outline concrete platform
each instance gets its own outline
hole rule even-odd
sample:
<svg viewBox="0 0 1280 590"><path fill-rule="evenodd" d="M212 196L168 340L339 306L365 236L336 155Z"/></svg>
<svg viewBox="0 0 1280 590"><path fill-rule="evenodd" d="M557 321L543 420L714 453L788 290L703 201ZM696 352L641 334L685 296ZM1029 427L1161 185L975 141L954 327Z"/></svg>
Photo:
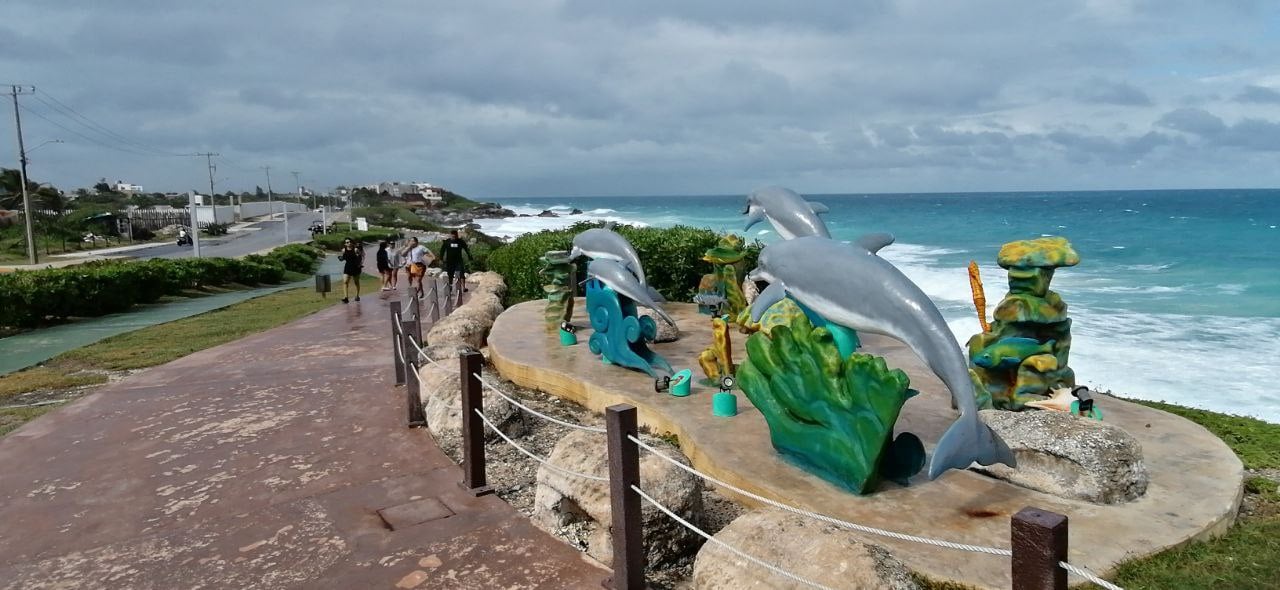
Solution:
<svg viewBox="0 0 1280 590"><path fill-rule="evenodd" d="M739 394L739 416L719 419L711 415L711 389L694 384L694 393L684 399L654 392L653 380L645 374L602 364L585 345L591 331L578 301L579 345L560 347L556 332L544 326L542 301L527 302L510 308L499 317L489 339L490 357L502 375L518 384L560 396L597 411L619 402L638 406L640 422L654 431L677 434L682 450L698 469L765 497L849 521L909 534L969 544L1009 548L1010 516L1028 505L1068 515L1070 522L1070 562L1104 573L1121 561L1218 534L1233 524L1242 493L1243 465L1226 445L1199 425L1170 414L1109 397L1099 399L1109 423L1125 428L1141 442L1151 480L1145 497L1123 505L1101 506L1051 496L968 471L951 471L932 481L919 474L907 488L888 483L874 494L860 497L846 492L784 461L771 445L765 420L744 395ZM921 394L906 404L896 427L919 435L929 451L955 417L946 388L908 348L892 339L862 334L866 351L885 357L890 367L903 369ZM989 588L1009 588L1011 566L1007 558L869 536L868 540L886 547L912 568L931 577ZM685 335L677 342L652 346L677 369L690 368L700 377L695 356L711 342L709 317L698 315L693 304L666 305ZM745 359L744 336L732 333L736 360Z"/></svg>
<svg viewBox="0 0 1280 590"><path fill-rule="evenodd" d="M374 294L357 303L340 304L288 325L189 356L120 381L34 421L0 440L0 589L77 588L403 588L597 588L609 572L542 531L497 496L475 498L460 489L461 472L422 429L407 429L404 390L391 384L392 350L386 301Z"/></svg>

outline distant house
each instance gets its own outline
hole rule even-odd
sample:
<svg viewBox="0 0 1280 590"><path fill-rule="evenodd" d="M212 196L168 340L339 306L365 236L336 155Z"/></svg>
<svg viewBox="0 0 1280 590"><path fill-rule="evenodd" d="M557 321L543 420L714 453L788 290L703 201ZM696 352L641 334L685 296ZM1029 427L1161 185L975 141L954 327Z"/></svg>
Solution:
<svg viewBox="0 0 1280 590"><path fill-rule="evenodd" d="M428 183L418 182L403 182L394 181L378 183L372 190L389 199L401 201L411 205L430 206L444 200L440 190Z"/></svg>
<svg viewBox="0 0 1280 590"><path fill-rule="evenodd" d="M138 185L122 182L124 181L117 180L114 186L116 192L132 196L141 193L145 190L142 185Z"/></svg>

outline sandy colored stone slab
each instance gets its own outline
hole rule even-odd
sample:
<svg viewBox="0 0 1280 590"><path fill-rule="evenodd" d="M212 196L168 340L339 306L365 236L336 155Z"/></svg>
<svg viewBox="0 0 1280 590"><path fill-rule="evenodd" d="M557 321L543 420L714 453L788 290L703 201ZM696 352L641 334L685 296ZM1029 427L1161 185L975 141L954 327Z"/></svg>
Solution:
<svg viewBox="0 0 1280 590"><path fill-rule="evenodd" d="M694 384L691 396L680 398L654 392L653 381L644 374L602 364L586 347L590 326L581 312L575 317L580 345L560 347L557 333L543 321L543 301L531 301L510 308L499 317L489 338L490 358L503 376L518 384L555 394L597 411L621 402L638 406L640 423L656 432L677 434L681 448L696 468L762 496L857 523L915 535L986 546L1009 548L1009 517L1028 505L1064 514L1070 518L1070 562L1105 573L1121 561L1224 532L1234 520L1242 492L1243 466L1228 447L1205 429L1181 417L1109 397L1099 398L1109 423L1125 429L1141 443L1151 482L1144 497L1124 504L1105 506L1058 498L968 471L951 471L932 482L920 474L905 488L886 482L874 495L854 496L784 461L771 447L766 422L745 396L738 394L739 416L719 419L711 415L712 389ZM955 417L946 388L908 348L892 339L862 334L865 350L885 357L890 367L903 369L921 394L906 404L896 427L919 435L929 452ZM992 588L1009 588L1009 559L870 536L866 539L886 547L915 570L932 577ZM677 369L690 368L700 377L695 357L711 340L709 317L696 314L696 305L671 303L665 306L685 333L680 341L652 346ZM745 358L743 334L732 333L735 360Z"/></svg>

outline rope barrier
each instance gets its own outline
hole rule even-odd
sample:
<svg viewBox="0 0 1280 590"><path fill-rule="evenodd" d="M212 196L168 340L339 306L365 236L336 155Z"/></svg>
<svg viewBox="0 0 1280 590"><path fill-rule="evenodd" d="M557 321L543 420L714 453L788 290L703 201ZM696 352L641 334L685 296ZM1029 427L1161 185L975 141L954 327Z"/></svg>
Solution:
<svg viewBox="0 0 1280 590"><path fill-rule="evenodd" d="M655 500L638 487L634 485L629 487L644 499L666 515L693 532L707 540L720 546L738 556L788 579L815 588L826 590L833 590L826 586L809 580L775 566L748 554L718 539L695 526L679 516Z"/></svg>
<svg viewBox="0 0 1280 590"><path fill-rule="evenodd" d="M1067 562L1063 561L1058 563L1058 566L1071 573L1106 589L1107 590L1125 590L1121 587L1099 577L1095 574L1087 569L1075 566Z"/></svg>
<svg viewBox="0 0 1280 590"><path fill-rule="evenodd" d="M607 432L605 428L587 426L569 422L552 417L541 413L526 406L515 399L499 390L499 389L485 380L478 373L473 373L473 376L492 391L513 405L527 412L545 420L570 428L584 431L603 434Z"/></svg>
<svg viewBox="0 0 1280 590"><path fill-rule="evenodd" d="M1012 550L959 543L905 534L853 523L787 505L742 489L722 481L683 464L665 455L633 436L627 435L629 439L640 447L689 473L702 478L712 483L777 508L844 528L900 540L947 548L1008 557L1012 555Z"/></svg>
<svg viewBox="0 0 1280 590"><path fill-rule="evenodd" d="M594 481L609 482L608 478L575 472L555 465L520 446L494 425L482 411L474 410L484 423L505 441L512 446L530 458L547 467L552 470L562 474L589 480Z"/></svg>

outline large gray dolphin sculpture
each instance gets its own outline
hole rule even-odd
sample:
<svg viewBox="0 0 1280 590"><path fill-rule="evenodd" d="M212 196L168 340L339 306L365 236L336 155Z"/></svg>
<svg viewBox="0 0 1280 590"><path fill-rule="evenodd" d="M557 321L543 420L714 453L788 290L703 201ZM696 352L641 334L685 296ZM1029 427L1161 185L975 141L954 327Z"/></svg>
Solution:
<svg viewBox="0 0 1280 590"><path fill-rule="evenodd" d="M806 201L798 194L788 189L780 187L765 187L754 191L748 195L746 209L742 212L748 217L743 231L747 230L760 221L767 219L782 238L787 239L806 236L814 236L829 237L828 230L816 214L828 212L826 205Z"/></svg>
<svg viewBox="0 0 1280 590"><path fill-rule="evenodd" d="M939 440L930 464L929 477L933 479L948 469L964 469L975 461L986 466L997 462L1016 467L1016 459L1007 445L978 418L974 389L965 358L941 314L931 300L908 277L863 244L881 245L885 241L882 236L847 244L819 237L803 237L769 244L760 254L757 268L749 273L750 279L767 281L771 284L751 305L751 316L757 321L767 308L788 294L828 321L858 330L890 336L906 343L947 386L961 414Z"/></svg>
<svg viewBox="0 0 1280 590"><path fill-rule="evenodd" d="M587 272L588 276L599 280L619 294L634 300L638 305L651 309L656 314L673 327L677 324L651 297L645 286L638 282L634 274L617 261L606 258L593 258L588 265Z"/></svg>
<svg viewBox="0 0 1280 590"><path fill-rule="evenodd" d="M666 300L658 292L648 285L645 273L637 253L632 245L625 238L608 228L592 228L579 233L573 239L570 259L574 260L584 255L593 259L606 259L616 261L633 274L652 299L661 302Z"/></svg>

